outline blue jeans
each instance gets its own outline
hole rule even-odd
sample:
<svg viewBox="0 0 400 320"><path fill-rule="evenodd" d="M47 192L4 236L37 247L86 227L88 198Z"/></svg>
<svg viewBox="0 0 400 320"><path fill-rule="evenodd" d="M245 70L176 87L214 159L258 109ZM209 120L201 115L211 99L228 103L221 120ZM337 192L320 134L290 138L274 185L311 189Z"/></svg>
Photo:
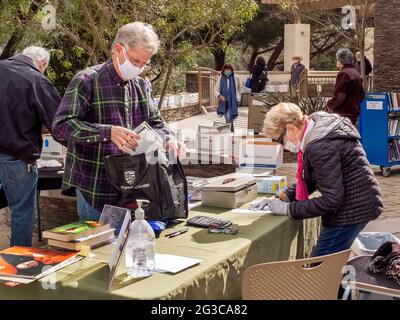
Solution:
<svg viewBox="0 0 400 320"><path fill-rule="evenodd" d="M332 254L349 249L359 233L364 229L367 223L363 223L354 225L341 227L334 227L328 228L326 227L322 227L320 235L316 245L313 251L312 256L314 257Z"/></svg>
<svg viewBox="0 0 400 320"><path fill-rule="evenodd" d="M88 203L83 196L81 192L78 188L76 188L77 202L77 209L80 220L99 220L101 213L99 212Z"/></svg>
<svg viewBox="0 0 400 320"><path fill-rule="evenodd" d="M28 164L24 161L15 159L11 156L0 153L0 183L7 199L8 205L11 210L11 237L10 246L32 246L32 240L33 226L35 219L35 204L37 193L37 189L38 173L36 165L32 165L31 170L28 170Z"/></svg>

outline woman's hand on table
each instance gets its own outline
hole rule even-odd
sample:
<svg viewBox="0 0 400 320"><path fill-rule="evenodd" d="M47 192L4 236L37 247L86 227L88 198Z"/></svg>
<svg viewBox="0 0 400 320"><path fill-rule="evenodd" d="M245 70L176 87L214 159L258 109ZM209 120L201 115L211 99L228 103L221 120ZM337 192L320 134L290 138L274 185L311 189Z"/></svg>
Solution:
<svg viewBox="0 0 400 320"><path fill-rule="evenodd" d="M272 199L264 199L256 203L250 205L249 209L253 211L268 211L269 209L269 201Z"/></svg>
<svg viewBox="0 0 400 320"><path fill-rule="evenodd" d="M265 199L264 199L259 202L252 204L249 209L255 211L271 211L273 215L288 216L290 216L289 211L289 202L287 202L283 201L278 198L267 198Z"/></svg>
<svg viewBox="0 0 400 320"><path fill-rule="evenodd" d="M285 202L277 198L273 199L270 199L268 205L273 215L286 216L290 216L289 209L289 202Z"/></svg>

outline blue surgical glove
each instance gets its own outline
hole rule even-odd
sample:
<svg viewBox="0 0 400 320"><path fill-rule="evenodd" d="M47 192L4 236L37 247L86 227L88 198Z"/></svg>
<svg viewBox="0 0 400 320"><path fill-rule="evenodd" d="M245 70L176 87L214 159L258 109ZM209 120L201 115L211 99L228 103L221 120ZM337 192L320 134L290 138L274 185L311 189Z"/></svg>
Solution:
<svg viewBox="0 0 400 320"><path fill-rule="evenodd" d="M289 203L282 201L279 199L270 199L268 205L273 215L288 216L290 216L289 209Z"/></svg>
<svg viewBox="0 0 400 320"><path fill-rule="evenodd" d="M270 199L265 199L261 201L250 205L249 209L253 211L265 211L269 210L269 206L268 206Z"/></svg>

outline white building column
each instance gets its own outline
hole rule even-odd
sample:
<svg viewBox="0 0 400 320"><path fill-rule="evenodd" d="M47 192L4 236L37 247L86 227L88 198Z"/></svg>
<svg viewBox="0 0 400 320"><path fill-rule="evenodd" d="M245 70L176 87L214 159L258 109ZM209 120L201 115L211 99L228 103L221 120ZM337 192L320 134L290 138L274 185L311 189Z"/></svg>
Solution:
<svg viewBox="0 0 400 320"><path fill-rule="evenodd" d="M310 63L310 24L285 24L284 57L284 71L291 71L292 61L292 57L295 55L299 55L303 57L303 61L302 62L309 71Z"/></svg>

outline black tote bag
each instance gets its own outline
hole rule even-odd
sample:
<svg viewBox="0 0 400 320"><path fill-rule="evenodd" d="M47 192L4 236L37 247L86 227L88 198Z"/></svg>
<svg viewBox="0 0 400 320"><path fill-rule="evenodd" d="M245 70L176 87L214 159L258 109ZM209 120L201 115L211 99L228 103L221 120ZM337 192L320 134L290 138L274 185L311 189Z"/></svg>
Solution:
<svg viewBox="0 0 400 320"><path fill-rule="evenodd" d="M182 167L179 161L175 164L166 165L156 161L147 162L146 154L140 154L138 155L126 155L108 156L106 159L106 172L109 180L116 189L119 195L118 202L118 206L125 207L132 209L137 208L136 199L144 199L149 201L149 205L143 208L145 211L145 218L148 220L163 220L186 219L188 215L188 197L187 181ZM157 150L154 154L154 159L159 159Z"/></svg>

